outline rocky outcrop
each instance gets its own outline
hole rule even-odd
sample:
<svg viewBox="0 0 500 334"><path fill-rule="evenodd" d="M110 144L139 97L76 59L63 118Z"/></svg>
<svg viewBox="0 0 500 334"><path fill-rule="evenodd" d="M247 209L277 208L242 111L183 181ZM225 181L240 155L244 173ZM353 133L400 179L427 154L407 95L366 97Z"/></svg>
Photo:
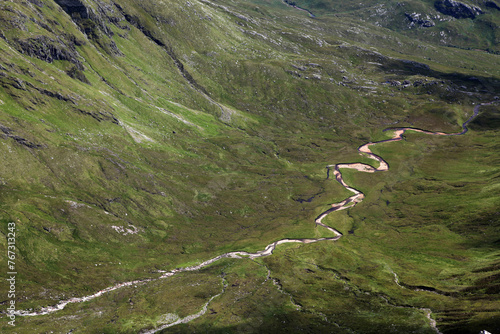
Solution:
<svg viewBox="0 0 500 334"><path fill-rule="evenodd" d="M496 3L493 1L486 1L484 4L486 7L498 10L500 10L500 6Z"/></svg>
<svg viewBox="0 0 500 334"><path fill-rule="evenodd" d="M469 18L474 19L478 15L483 14L483 12L480 8L476 6L472 6L459 2L452 0L439 0L441 1L436 1L434 5L437 10L443 14L452 16L455 18L460 19Z"/></svg>
<svg viewBox="0 0 500 334"><path fill-rule="evenodd" d="M78 103L79 98L72 95L64 95L57 91L53 91L46 88L38 87L29 81L25 81L2 72L0 72L0 88L2 88L17 101L22 101L24 96L36 97L30 101L34 104L40 103L40 98L47 97L68 103L68 106L71 106L70 110L86 116L90 116L99 122L104 121L111 122L118 125L121 124L117 117L113 114L112 109L105 110L101 109L97 111L84 105ZM42 145L34 144L18 136L11 135L12 131L0 125L0 131L3 131L4 135L15 140L19 143L27 147L34 148L39 148L44 146ZM27 110L31 106L26 106Z"/></svg>
<svg viewBox="0 0 500 334"><path fill-rule="evenodd" d="M73 45L68 45L60 40L55 40L42 35L26 39L19 39L15 40L16 47L20 52L47 62L51 63L56 60L64 60L73 63L79 70L83 70L83 67L81 63L78 59L79 57L77 52Z"/></svg>
<svg viewBox="0 0 500 334"><path fill-rule="evenodd" d="M67 13L72 17L78 16L79 17L83 19L88 18L89 18L89 13L87 9L83 3L79 0L55 0L56 3Z"/></svg>
<svg viewBox="0 0 500 334"><path fill-rule="evenodd" d="M426 18L423 18L421 14L417 13L405 13L406 18L410 21L410 26L414 26L415 25L420 26L426 28L435 26L435 25L434 21L427 16Z"/></svg>
<svg viewBox="0 0 500 334"><path fill-rule="evenodd" d="M105 3L100 1L96 1L97 5L97 11L85 5L85 3L79 0L54 0L71 18L75 22L82 32L86 34L89 39L93 40L103 48L108 54L116 56L121 56L123 55L111 37L115 34L107 24L108 23L113 23L115 24L124 19L123 17L116 17L117 12L113 10L114 7ZM121 28L118 24L117 26Z"/></svg>
<svg viewBox="0 0 500 334"><path fill-rule="evenodd" d="M200 85L185 68L183 64L179 59L172 48L168 45L155 36L154 32L147 29L141 22L140 18L136 16L133 16L125 12L125 11L119 4L115 3L116 8L120 11L128 23L135 27L143 33L149 40L153 42L160 47L164 49L171 58L181 74L195 89L208 96L208 93L203 86Z"/></svg>
<svg viewBox="0 0 500 334"><path fill-rule="evenodd" d="M75 112L76 111L83 115L92 117L93 118L97 121L99 122L104 121L109 121L117 125L121 124L120 123L118 119L114 116L114 114L108 111L97 111L99 112L94 111L90 111L78 108L75 108Z"/></svg>
<svg viewBox="0 0 500 334"><path fill-rule="evenodd" d="M13 134L14 131L11 129L2 125L0 125L0 138L8 138L12 139L19 144L32 149L37 149L46 147L46 145L34 143L22 137Z"/></svg>

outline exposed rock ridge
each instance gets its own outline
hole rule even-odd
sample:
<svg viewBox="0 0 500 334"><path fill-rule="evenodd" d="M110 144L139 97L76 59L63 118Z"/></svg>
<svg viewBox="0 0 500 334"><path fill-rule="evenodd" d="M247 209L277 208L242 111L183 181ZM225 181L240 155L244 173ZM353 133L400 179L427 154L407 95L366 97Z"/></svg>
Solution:
<svg viewBox="0 0 500 334"><path fill-rule="evenodd" d="M167 45L159 39L154 36L152 32L142 25L139 18L132 16L125 12L123 8L119 4L115 3L115 5L129 23L138 29L147 37L156 44L164 49L171 58L183 77L196 89L208 96L207 91L199 84L196 81L192 76L185 68L183 64L176 55L171 47Z"/></svg>
<svg viewBox="0 0 500 334"><path fill-rule="evenodd" d="M12 87L16 90L32 93L36 93L65 102L71 103L73 110L81 114L92 117L98 122L105 121L109 121L118 125L119 121L111 111L104 110L94 111L90 111L86 110L77 103L77 98L61 94L61 93L38 87L31 83L12 76L7 75L0 71L0 86L9 91ZM30 143L22 138L15 136L9 136L25 146L32 148L38 148L43 146ZM9 93L16 98L18 94L11 91ZM7 134L11 133L6 132L0 125L0 130Z"/></svg>
<svg viewBox="0 0 500 334"><path fill-rule="evenodd" d="M171 58L182 76L191 86L195 90L213 105L220 109L221 114L220 119L227 124L231 119L232 110L222 105L210 97L210 95L203 86L198 83L184 66L175 53L171 46L168 45L158 38L156 37L154 33L142 24L140 18L136 16L128 14L116 1L114 4L119 11L124 17L128 23L138 29L149 39L154 43L164 49L164 50ZM236 13L230 12L230 13L239 17ZM202 2L209 3L206 0ZM223 6L222 8L226 10Z"/></svg>
<svg viewBox="0 0 500 334"><path fill-rule="evenodd" d="M16 39L15 41L18 51L29 56L38 58L46 62L51 63L56 60L61 60L68 61L74 64L78 70L83 70L83 67L79 59L79 55L78 53L72 44L68 44L59 39L57 41L46 36L41 35L32 38L24 39Z"/></svg>
<svg viewBox="0 0 500 334"><path fill-rule="evenodd" d="M426 28L435 26L435 23L427 14L425 18L421 17L421 14L415 13L405 13L406 18L410 21L412 25L418 25Z"/></svg>
<svg viewBox="0 0 500 334"><path fill-rule="evenodd" d="M36 149L46 147L45 145L37 144L34 143L26 139L19 136L13 134L13 130L2 125L0 125L0 129L1 133L0 132L0 137L6 138L10 138L22 145L29 148Z"/></svg>
<svg viewBox="0 0 500 334"><path fill-rule="evenodd" d="M116 23L121 20L114 15L113 7L100 1L95 1L98 7L98 12L96 12L89 6L80 0L54 0L71 18L83 33L100 45L109 54L117 56L123 56L122 52L121 52L112 38L114 35L113 31L109 28L106 22ZM117 25L118 27L123 28Z"/></svg>
<svg viewBox="0 0 500 334"><path fill-rule="evenodd" d="M54 0L63 10L71 16L74 17L77 13L82 19L89 18L89 13L85 5L79 0Z"/></svg>
<svg viewBox="0 0 500 334"><path fill-rule="evenodd" d="M468 5L463 3L452 0L439 0L441 1L436 1L434 5L437 10L443 14L452 16L458 19L469 18L474 19L477 15L484 14L480 7Z"/></svg>

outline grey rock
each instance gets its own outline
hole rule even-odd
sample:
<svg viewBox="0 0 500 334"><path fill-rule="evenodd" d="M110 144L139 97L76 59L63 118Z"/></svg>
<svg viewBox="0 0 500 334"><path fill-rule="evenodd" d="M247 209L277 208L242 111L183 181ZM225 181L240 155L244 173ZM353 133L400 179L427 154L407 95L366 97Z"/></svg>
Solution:
<svg viewBox="0 0 500 334"><path fill-rule="evenodd" d="M51 63L56 60L64 60L73 63L79 70L83 70L83 67L81 63L78 59L79 55L73 45L68 45L59 40L54 40L44 35L26 39L19 39L15 40L16 48L21 52L30 56L35 57L49 63Z"/></svg>
<svg viewBox="0 0 500 334"><path fill-rule="evenodd" d="M410 21L411 24L418 25L425 28L431 27L435 26L435 25L434 21L429 18L421 18L421 14L415 13L405 13L406 18Z"/></svg>
<svg viewBox="0 0 500 334"><path fill-rule="evenodd" d="M459 2L452 0L442 0L434 2L434 5L437 10L443 14L452 16L458 19L470 18L473 19L478 15L483 14L483 12L480 8L476 6L472 6Z"/></svg>
<svg viewBox="0 0 500 334"><path fill-rule="evenodd" d="M89 13L85 5L79 0L55 0L56 3L67 13L72 17L76 16L73 14L78 14L80 18L84 19L89 18Z"/></svg>

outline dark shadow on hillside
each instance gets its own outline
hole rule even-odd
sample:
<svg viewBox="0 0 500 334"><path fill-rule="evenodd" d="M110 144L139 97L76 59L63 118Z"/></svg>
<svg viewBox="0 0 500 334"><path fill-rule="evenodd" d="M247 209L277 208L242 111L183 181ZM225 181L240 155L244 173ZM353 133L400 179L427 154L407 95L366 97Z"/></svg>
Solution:
<svg viewBox="0 0 500 334"><path fill-rule="evenodd" d="M480 93L490 95L498 94L500 90L500 81L492 77L478 76L473 76L457 72L451 73L442 72L431 69L428 65L414 61L398 59L392 59L384 57L383 56L381 69L385 72L404 76L417 75L422 75L435 78L441 80L450 81L454 84L467 90L475 90Z"/></svg>
<svg viewBox="0 0 500 334"><path fill-rule="evenodd" d="M469 125L470 129L477 131L482 131L495 130L500 128L500 106L489 106L487 107L483 107L479 114Z"/></svg>
<svg viewBox="0 0 500 334"><path fill-rule="evenodd" d="M498 328L500 328L500 319L493 317L488 317L488 312L483 312L483 319L479 320L472 320L466 316L470 316L471 315L463 310L461 313L456 310L449 310L451 311L439 314L439 316L443 316L443 322L445 322L449 319L453 318L454 319L461 318L460 322L453 324L445 324L439 327L440 331L444 334L477 334L484 330L488 331L490 333L497 333Z"/></svg>
<svg viewBox="0 0 500 334"><path fill-rule="evenodd" d="M253 321L250 319L244 324L221 327L202 325L182 324L164 330L157 333L206 333L215 334L264 333L283 334L306 333L314 334L317 333L332 333L336 334L353 333L353 332L367 334L392 333L431 333L434 331L428 326L419 328L391 323L389 318L385 327L379 324L386 319L376 318L366 319L366 323L357 318L356 328L348 328L321 320L311 321L308 318L308 324L302 320L311 314L301 312L299 318L294 311L294 316L287 314L276 315L276 317L263 322ZM470 313L462 311L462 320L457 324L452 325L438 324L439 330L444 334L458 333L463 334L476 334L483 330L487 330L491 333L495 333L495 329L500 327L500 319L483 319L479 321L471 321L470 317ZM438 314L446 319L451 319L458 310L449 310L451 311Z"/></svg>

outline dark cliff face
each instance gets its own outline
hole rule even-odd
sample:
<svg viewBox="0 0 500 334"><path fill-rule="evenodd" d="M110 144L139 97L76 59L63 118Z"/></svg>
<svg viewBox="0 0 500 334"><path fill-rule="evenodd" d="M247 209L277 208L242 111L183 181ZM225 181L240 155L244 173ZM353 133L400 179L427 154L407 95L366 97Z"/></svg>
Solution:
<svg viewBox="0 0 500 334"><path fill-rule="evenodd" d="M36 36L36 37L25 39L18 39L16 42L19 51L23 53L40 59L49 63L51 63L55 60L63 60L68 61L76 65L79 70L83 69L82 63L78 60L79 56L74 46L71 42L62 40L62 39L55 40L45 36Z"/></svg>
<svg viewBox="0 0 500 334"><path fill-rule="evenodd" d="M116 17L116 12L114 11L112 6L99 3L96 12L79 0L55 0L56 3L66 12L82 31L91 39L97 42L108 54L116 56L121 56L122 54L111 37L115 34L108 25L110 23L116 23L124 19L121 17Z"/></svg>
<svg viewBox="0 0 500 334"><path fill-rule="evenodd" d="M483 11L479 7L473 6L469 6L469 5L452 0L439 0L441 1L436 1L434 5L437 10L443 14L452 16L458 19L470 18L473 19L478 15L483 14Z"/></svg>
<svg viewBox="0 0 500 334"><path fill-rule="evenodd" d="M486 7L491 8L498 10L500 10L500 6L496 5L498 4L492 1L486 1L485 4Z"/></svg>
<svg viewBox="0 0 500 334"><path fill-rule="evenodd" d="M73 14L78 14L82 19L89 18L89 15L87 9L81 1L77 0L55 0L56 3L67 13L71 16L75 15Z"/></svg>

